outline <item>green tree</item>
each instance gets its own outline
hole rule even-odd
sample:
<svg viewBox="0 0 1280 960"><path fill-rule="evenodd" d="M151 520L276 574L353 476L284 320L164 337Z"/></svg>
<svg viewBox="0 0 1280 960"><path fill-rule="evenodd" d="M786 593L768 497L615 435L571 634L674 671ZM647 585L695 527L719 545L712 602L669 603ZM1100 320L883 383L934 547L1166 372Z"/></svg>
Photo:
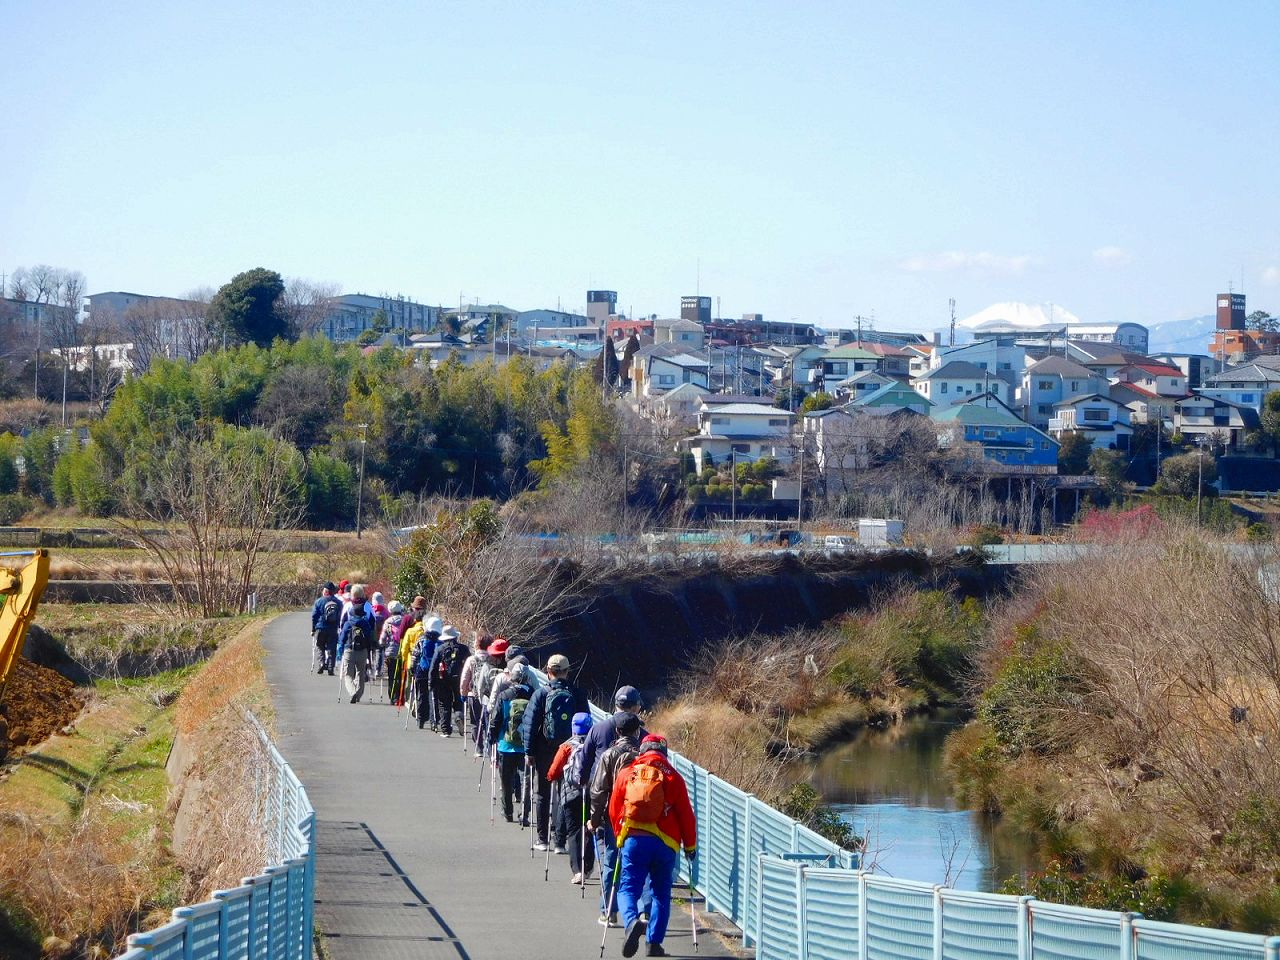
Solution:
<svg viewBox="0 0 1280 960"><path fill-rule="evenodd" d="M1098 479L1107 498L1114 499L1125 493L1127 461L1125 456L1119 451L1112 449L1095 449L1088 455L1088 471Z"/></svg>
<svg viewBox="0 0 1280 960"><path fill-rule="evenodd" d="M1087 470L1090 453L1092 446L1090 440L1080 432L1069 432L1060 437L1060 446L1058 454L1058 473L1064 475L1083 475Z"/></svg>
<svg viewBox="0 0 1280 960"><path fill-rule="evenodd" d="M801 413L807 413L829 409L834 405L835 401L831 395L823 391L819 391L807 396L802 403L800 409Z"/></svg>
<svg viewBox="0 0 1280 960"><path fill-rule="evenodd" d="M387 333L391 326L389 318L384 309L378 308L371 317L371 329L379 334Z"/></svg>
<svg viewBox="0 0 1280 960"><path fill-rule="evenodd" d="M1161 466L1161 472L1155 488L1158 493L1191 498L1197 496L1197 480L1202 477L1202 493L1216 479L1217 469L1214 457L1201 451L1195 451L1163 459Z"/></svg>
<svg viewBox="0 0 1280 960"><path fill-rule="evenodd" d="M1275 332L1280 328L1280 318L1274 317L1265 311L1256 310L1247 315L1245 323L1247 329Z"/></svg>
<svg viewBox="0 0 1280 960"><path fill-rule="evenodd" d="M1280 391L1273 391L1267 395L1262 407L1261 418L1262 432L1272 445L1273 453L1280 450Z"/></svg>
<svg viewBox="0 0 1280 960"><path fill-rule="evenodd" d="M775 392L774 406L781 409L797 410L801 407L805 398L805 393L803 387L797 384L784 384Z"/></svg>
<svg viewBox="0 0 1280 960"><path fill-rule="evenodd" d="M264 347L269 346L277 338L288 338L291 332L282 300L285 285L279 273L260 267L238 274L216 292L209 305L208 312L211 322L234 341L254 343Z"/></svg>

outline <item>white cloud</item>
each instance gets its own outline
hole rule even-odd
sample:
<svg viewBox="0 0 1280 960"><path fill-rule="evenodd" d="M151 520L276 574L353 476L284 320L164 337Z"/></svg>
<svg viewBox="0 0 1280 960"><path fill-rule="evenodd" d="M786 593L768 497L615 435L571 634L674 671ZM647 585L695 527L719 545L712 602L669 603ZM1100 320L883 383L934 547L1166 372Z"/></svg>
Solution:
<svg viewBox="0 0 1280 960"><path fill-rule="evenodd" d="M1263 270L1262 275L1262 281L1265 286L1273 286L1280 285L1280 266L1270 266Z"/></svg>
<svg viewBox="0 0 1280 960"><path fill-rule="evenodd" d="M1119 267L1131 264L1133 257L1129 252L1117 246L1108 246L1099 247L1093 251L1093 259L1100 265L1108 267Z"/></svg>
<svg viewBox="0 0 1280 960"><path fill-rule="evenodd" d="M909 257L899 262L899 269L910 273L973 272L984 272L1010 274L1020 274L1036 259L1029 255L1000 255L985 251L970 252L958 251L948 251L942 253Z"/></svg>

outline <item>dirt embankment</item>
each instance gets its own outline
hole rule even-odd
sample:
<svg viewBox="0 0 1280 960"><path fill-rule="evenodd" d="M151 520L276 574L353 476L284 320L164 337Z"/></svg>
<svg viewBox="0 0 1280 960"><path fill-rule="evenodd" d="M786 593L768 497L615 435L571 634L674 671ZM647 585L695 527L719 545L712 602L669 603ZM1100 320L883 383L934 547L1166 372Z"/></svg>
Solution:
<svg viewBox="0 0 1280 960"><path fill-rule="evenodd" d="M17 751L37 744L74 721L84 704L84 698L73 682L55 671L17 657L0 701L0 760Z"/></svg>

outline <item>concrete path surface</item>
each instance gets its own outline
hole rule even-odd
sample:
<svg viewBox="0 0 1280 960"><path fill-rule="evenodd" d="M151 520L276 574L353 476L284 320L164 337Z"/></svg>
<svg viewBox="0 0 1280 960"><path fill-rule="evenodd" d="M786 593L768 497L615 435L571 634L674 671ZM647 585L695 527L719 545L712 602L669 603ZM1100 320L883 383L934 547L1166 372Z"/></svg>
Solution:
<svg viewBox="0 0 1280 960"><path fill-rule="evenodd" d="M278 617L265 628L266 669L276 707L279 748L307 789L318 818L316 920L331 960L427 960L431 958L550 960L599 957L602 928L597 924L599 887L593 880L583 901L578 887L569 883L568 857L551 855L550 881L544 881L544 855L530 859L528 832L502 821L489 824L488 782L477 792L481 769L456 732L449 740L410 724L370 688L360 704L339 703L338 678L311 674L308 615L301 613ZM671 956L694 956L688 911L675 906L665 947ZM735 956L706 928L700 930L697 956L711 958ZM620 956L621 930L610 929L604 957Z"/></svg>

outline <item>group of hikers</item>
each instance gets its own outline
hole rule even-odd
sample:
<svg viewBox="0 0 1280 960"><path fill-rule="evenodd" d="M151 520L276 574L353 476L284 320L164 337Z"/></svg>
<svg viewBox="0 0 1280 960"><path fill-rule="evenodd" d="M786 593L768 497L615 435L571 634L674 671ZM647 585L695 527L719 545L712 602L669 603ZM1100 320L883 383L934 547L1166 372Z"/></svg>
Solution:
<svg viewBox="0 0 1280 960"><path fill-rule="evenodd" d="M648 956L667 956L664 946L678 857L683 854L692 866L697 850L697 825L685 782L669 760L666 737L643 729L641 693L631 685L616 689L613 715L594 722L586 696L570 679L571 661L560 653L545 659L545 683L534 670L527 651L506 639L477 632L474 651L460 641L459 631L428 610L426 598L417 595L409 607L345 580L338 584L326 583L312 608L313 669L332 676L337 668L351 703L359 702L369 681L382 682L391 702L447 739L457 727L490 783L490 820L494 823L500 800L503 820L531 829L531 850L550 853L568 855L571 883L584 889L599 866L600 924L607 929L624 926L623 957L635 956L643 939Z"/></svg>

